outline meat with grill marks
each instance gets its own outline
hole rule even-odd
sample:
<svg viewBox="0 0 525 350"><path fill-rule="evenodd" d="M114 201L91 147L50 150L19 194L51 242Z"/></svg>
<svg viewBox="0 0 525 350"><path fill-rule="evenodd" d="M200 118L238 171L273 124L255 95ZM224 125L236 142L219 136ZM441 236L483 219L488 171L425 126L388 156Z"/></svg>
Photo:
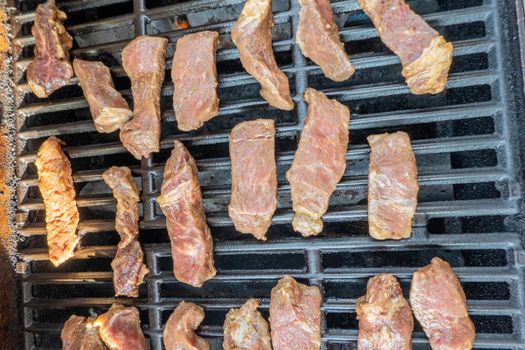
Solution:
<svg viewBox="0 0 525 350"><path fill-rule="evenodd" d="M63 24L67 17L63 11L58 10L55 4L55 0L48 0L44 3L39 5L36 10L34 24L31 31L35 39L34 59L27 69L27 77L28 83L35 95L40 98L45 98L60 88L68 84L73 74L73 69L69 61L69 51L72 47L72 38L66 30Z"/></svg>
<svg viewBox="0 0 525 350"><path fill-rule="evenodd" d="M351 62L340 39L338 27L334 20L330 0L299 0L300 7L299 21L296 40L304 56L309 58L320 67L325 76L330 79L337 82L345 81L354 74L355 68Z"/></svg>
<svg viewBox="0 0 525 350"><path fill-rule="evenodd" d="M122 51L122 62L124 70L131 80L134 105L133 118L121 127L120 138L124 146L136 159L147 158L154 152L158 152L160 147L160 96L165 73L165 55L168 41L166 38L147 36L139 36L129 43Z"/></svg>
<svg viewBox="0 0 525 350"><path fill-rule="evenodd" d="M432 349L437 350L467 350L472 349L475 337L475 328L469 316L465 294L459 280L447 262L435 256L430 264L420 269L413 274L410 293L410 303L415 316L421 325L424 331L429 338Z"/></svg>
<svg viewBox="0 0 525 350"><path fill-rule="evenodd" d="M304 236L318 235L322 230L323 223L321 218L328 209L329 200L343 174L346 167L346 153L349 140L348 136L350 113L348 108L335 100L328 99L322 92L310 88L305 91L304 97L309 106L304 126L291 168L287 172L286 176L291 186L292 201L295 214L292 222L294 230L299 232Z"/></svg>
<svg viewBox="0 0 525 350"><path fill-rule="evenodd" d="M95 126L97 131L103 133L110 133L119 129L131 118L132 113L126 101L119 92L115 89L109 68L99 61L88 61L74 58L73 65L75 73L78 78L84 94L88 102Z"/></svg>
<svg viewBox="0 0 525 350"><path fill-rule="evenodd" d="M54 137L50 137L40 146L35 163L38 173L38 186L44 202L48 249L50 261L56 266L60 265L74 255L74 250L81 237L77 234L77 228L79 221L79 214L75 197L75 190L73 184L71 165L61 148L61 141Z"/></svg>
<svg viewBox="0 0 525 350"><path fill-rule="evenodd" d="M188 151L181 142L175 141L174 148L165 166L163 182L161 188L161 195L156 199L166 217L168 233L170 237L175 279L199 288L207 280L212 278L216 273L213 260L213 242L210 230L207 224L202 205L202 196L197 171L196 163Z"/></svg>
<svg viewBox="0 0 525 350"><path fill-rule="evenodd" d="M219 34L213 31L204 31L186 35L177 41L175 55L174 53L171 75L174 86L173 99L173 106L179 129L183 131L189 131L198 129L207 121L218 115L219 111L219 100L217 96L217 73L215 57Z"/></svg>
<svg viewBox="0 0 525 350"><path fill-rule="evenodd" d="M260 92L261 96L272 106L284 110L292 110L294 106L290 93L288 78L280 69L277 64L274 54L272 44L272 30L273 26L272 9L272 0L247 0L245 5L237 21L233 27L231 35L234 42L238 50L243 67L260 83L262 88Z"/></svg>
<svg viewBox="0 0 525 350"><path fill-rule="evenodd" d="M61 333L62 345L62 350L103 350L107 349L100 337L98 329L93 326L94 319L73 315L65 322Z"/></svg>
<svg viewBox="0 0 525 350"><path fill-rule="evenodd" d="M413 94L437 94L445 89L449 71L452 61L453 45L448 42L432 28L418 15L411 10L404 0L358 0L359 4L371 19L377 30L384 44L399 57L403 68L402 73L410 89Z"/></svg>
<svg viewBox="0 0 525 350"><path fill-rule="evenodd" d="M145 338L140 325L139 310L135 307L125 307L120 304L113 304L107 312L98 316L93 325L99 329L101 338L109 350L148 350Z"/></svg>
<svg viewBox="0 0 525 350"><path fill-rule="evenodd" d="M210 346L206 340L198 336L195 331L198 327L204 318L204 310L198 305L188 302L181 301L170 316L165 326L163 334L163 339L166 350L209 350Z"/></svg>

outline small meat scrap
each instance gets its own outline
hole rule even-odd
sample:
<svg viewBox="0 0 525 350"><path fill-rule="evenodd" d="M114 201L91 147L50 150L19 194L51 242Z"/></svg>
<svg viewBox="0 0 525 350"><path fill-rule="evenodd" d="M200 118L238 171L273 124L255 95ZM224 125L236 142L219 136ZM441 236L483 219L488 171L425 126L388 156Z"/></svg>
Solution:
<svg viewBox="0 0 525 350"><path fill-rule="evenodd" d="M367 286L367 292L365 296L359 298L356 303L356 311L359 322L359 330L357 344L357 350L412 350L412 345L411 340L413 328L413 319L411 309L404 297L400 286L396 278L391 274L381 274L369 279Z"/></svg>
<svg viewBox="0 0 525 350"><path fill-rule="evenodd" d="M285 275L271 291L270 310L270 320L272 344L274 350L315 350L320 349L321 337L320 329L322 297L319 288L315 286L308 286L298 283L290 275Z"/></svg>
<svg viewBox="0 0 525 350"><path fill-rule="evenodd" d="M35 39L34 59L27 69L27 77L28 83L35 95L40 98L45 98L60 88L68 84L73 74L73 69L69 61L69 51L72 47L72 38L66 30L63 24L67 17L65 13L57 9L55 4L55 0L47 0L46 2L37 6L35 16L34 24L31 31Z"/></svg>
<svg viewBox="0 0 525 350"><path fill-rule="evenodd" d="M135 307L125 307L120 304L113 304L107 312L98 316L94 323L94 327L98 327L101 337L106 346L111 350L148 350L145 338L140 325L139 310Z"/></svg>
<svg viewBox="0 0 525 350"><path fill-rule="evenodd" d="M134 105L133 118L121 127L120 138L124 146L138 161L143 157L148 158L151 153L160 151L160 96L165 73L165 55L168 41L166 38L147 36L139 36L129 43L122 51L122 62L124 70L131 80Z"/></svg>
<svg viewBox="0 0 525 350"><path fill-rule="evenodd" d="M304 126L291 168L287 172L286 176L291 186L292 201L295 214L293 220L293 228L304 236L316 235L322 231L323 225L321 218L328 209L329 200L337 185L344 173L346 166L346 155L349 139L348 135L350 115L349 109L345 106L333 99L329 99L321 92L310 88L305 91L304 97L309 106Z"/></svg>
<svg viewBox="0 0 525 350"><path fill-rule="evenodd" d="M299 0L300 7L299 21L296 40L304 56L309 58L320 67L325 76L330 79L337 82L345 81L354 74L355 68L351 62L340 39L338 27L334 20L330 0Z"/></svg>
<svg viewBox="0 0 525 350"><path fill-rule="evenodd" d="M161 188L161 195L156 199L166 218L168 231L171 241L174 274L177 280L200 288L205 281L216 275L213 258L213 241L202 206L202 196L197 171L196 163L188 151L181 142L175 141L174 149L165 166L163 182Z"/></svg>
<svg viewBox="0 0 525 350"><path fill-rule="evenodd" d="M61 333L62 345L62 350L103 350L107 349L100 337L98 329L93 326L94 319L73 315L65 322Z"/></svg>
<svg viewBox="0 0 525 350"><path fill-rule="evenodd" d="M371 149L368 182L368 210L369 232L372 237L380 240L409 238L412 232L412 222L417 204L417 196L419 188L417 178L417 169L415 157L411 145L409 136L403 132L389 133L368 136L368 140Z"/></svg>
<svg viewBox="0 0 525 350"><path fill-rule="evenodd" d="M232 39L239 52L241 62L246 71L251 75L260 83L262 88L260 92L261 96L272 106L284 110L291 110L295 107L290 94L288 78L280 69L277 64L272 47L272 29L274 25L272 15L272 0L247 0L245 5L240 15L231 32Z"/></svg>
<svg viewBox="0 0 525 350"><path fill-rule="evenodd" d="M268 323L257 309L259 305L259 300L251 298L243 306L238 309L231 309L226 316L224 327L224 335L223 348L226 350L272 350L271 340Z"/></svg>
<svg viewBox="0 0 525 350"><path fill-rule="evenodd" d="M265 119L258 119L253 121L242 122L234 127L230 135L230 151L232 174L232 197L228 208L229 214L234 223L236 230L254 235L257 239L266 240L266 233L271 224L272 218L277 206L277 182L275 152L275 129L273 120Z"/></svg>
<svg viewBox="0 0 525 350"><path fill-rule="evenodd" d="M125 99L121 95L115 88L109 69L102 62L96 61L88 61L76 58L73 62L75 74L78 78L83 91L89 105L94 122L97 131L103 133L110 133L119 129L131 118L132 114Z"/></svg>
<svg viewBox="0 0 525 350"><path fill-rule="evenodd" d="M61 141L54 137L50 137L41 145L37 155L35 163L38 171L38 186L44 202L47 239L49 250L49 256L52 263L57 266L64 262L74 255L73 252L81 237L77 234L77 228L79 221L79 214L75 198L75 190L73 184L71 165L61 148Z"/></svg>
<svg viewBox="0 0 525 350"><path fill-rule="evenodd" d="M402 73L410 89L413 94L424 94L428 93L435 94L442 92L446 86L449 71L452 61L453 45L445 40L439 33L432 28L418 15L411 10L404 0L358 0L360 6L371 19L379 34L383 43L399 57L403 68Z"/></svg>
<svg viewBox="0 0 525 350"><path fill-rule="evenodd" d="M217 96L217 71L215 57L219 34L213 31L204 31L186 35L177 41L175 55L174 53L171 75L174 86L173 99L173 106L179 129L183 131L189 131L198 129L207 121L218 115L219 111L219 100Z"/></svg>
<svg viewBox="0 0 525 350"><path fill-rule="evenodd" d="M166 324L163 334L164 345L167 350L209 350L210 348L208 342L204 339L198 336L195 331L198 327L204 318L204 310L198 305L184 301L178 304L178 305L169 318Z"/></svg>
<svg viewBox="0 0 525 350"><path fill-rule="evenodd" d="M411 284L410 297L410 303L415 316L429 338L432 349L437 350L467 350L472 349L475 337L475 328L469 317L467 308L466 297L459 280L447 262L435 256L430 264L420 269L414 273Z"/></svg>

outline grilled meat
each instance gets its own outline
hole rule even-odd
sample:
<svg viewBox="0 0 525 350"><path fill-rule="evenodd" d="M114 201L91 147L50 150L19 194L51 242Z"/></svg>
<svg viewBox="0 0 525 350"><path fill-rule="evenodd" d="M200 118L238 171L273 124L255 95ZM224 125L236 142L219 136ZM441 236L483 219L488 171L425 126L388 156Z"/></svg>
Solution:
<svg viewBox="0 0 525 350"><path fill-rule="evenodd" d="M62 350L105 350L106 348L101 339L97 328L93 326L94 319L73 315L65 322L61 333L62 345Z"/></svg>
<svg viewBox="0 0 525 350"><path fill-rule="evenodd" d="M138 297L139 293L139 285L143 283L145 275L149 273L147 266L143 263L144 255L139 242L137 240L133 240L127 244L121 241L118 245L116 254L111 264L113 271L113 282L116 296Z"/></svg>
<svg viewBox="0 0 525 350"><path fill-rule="evenodd" d="M85 334L80 350L106 350L107 348L101 339L100 334L98 328L94 326L95 319L89 317L86 321L86 330Z"/></svg>
<svg viewBox="0 0 525 350"><path fill-rule="evenodd" d="M209 350L210 348L208 342L204 339L196 335L195 331L198 327L204 318L204 310L199 306L192 303L182 301L170 316L167 322L163 333L164 345L167 350Z"/></svg>
<svg viewBox="0 0 525 350"><path fill-rule="evenodd" d="M125 307L119 304L113 304L107 312L97 317L94 326L99 328L100 335L106 346L111 350L148 350L145 338L140 326L139 310L135 307Z"/></svg>

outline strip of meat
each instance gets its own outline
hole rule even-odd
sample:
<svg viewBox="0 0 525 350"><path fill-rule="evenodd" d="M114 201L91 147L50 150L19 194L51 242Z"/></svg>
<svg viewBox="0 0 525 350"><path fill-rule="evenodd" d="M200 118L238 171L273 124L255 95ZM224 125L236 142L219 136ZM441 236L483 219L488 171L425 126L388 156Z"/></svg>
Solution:
<svg viewBox="0 0 525 350"><path fill-rule="evenodd" d="M391 274L380 274L368 280L366 295L358 299L356 303L356 311L359 322L359 329L357 346L358 350L412 350L411 340L414 323L410 307L403 296L401 288L396 278Z"/></svg>
<svg viewBox="0 0 525 350"><path fill-rule="evenodd" d="M334 20L330 0L298 0L301 7L299 14L299 21L296 40L304 56L309 58L320 67L325 76L330 79L337 82L345 81L354 74L355 68L351 62L340 39L338 27Z"/></svg>
<svg viewBox="0 0 525 350"><path fill-rule="evenodd" d="M95 126L98 132L105 133L110 133L119 129L131 118L132 114L125 99L122 96L115 88L109 69L102 62L96 61L87 61L79 59L74 59L73 64L75 74L78 78L83 91L89 105Z"/></svg>
<svg viewBox="0 0 525 350"><path fill-rule="evenodd" d="M417 178L417 169L415 157L411 145L409 136L403 132L389 134L372 135L367 138L371 148L368 183L368 210L369 234L374 238L380 240L409 238L412 232L412 222L417 204L417 196L419 188Z"/></svg>
<svg viewBox="0 0 525 350"><path fill-rule="evenodd" d="M48 0L36 7L35 20L31 32L35 39L34 59L27 69L27 77L28 83L35 95L40 98L45 98L60 88L68 84L73 74L73 70L69 60L69 51L72 47L72 38L65 29L63 23L67 17L65 13L57 9L55 4L55 0Z"/></svg>
<svg viewBox="0 0 525 350"><path fill-rule="evenodd" d="M321 336L320 331L321 310L320 309L322 300L319 288L315 286L308 286L298 283L290 275L285 275L271 291L270 310L270 320L272 344L274 350L315 350L320 349Z"/></svg>
<svg viewBox="0 0 525 350"><path fill-rule="evenodd" d="M418 15L411 10L404 0L358 0L361 7L371 19L379 34L383 43L399 57L403 68L402 73L410 89L413 94L424 94L428 93L435 94L442 92L446 86L449 71L452 61L453 45L445 40L439 33L432 28Z"/></svg>
<svg viewBox="0 0 525 350"><path fill-rule="evenodd" d="M215 57L219 34L213 31L204 31L186 35L177 41L175 55L174 53L171 75L174 86L173 99L173 106L179 129L183 131L189 131L198 129L207 121L218 115L219 111L219 100L217 96L217 73Z"/></svg>
<svg viewBox="0 0 525 350"><path fill-rule="evenodd" d="M310 88L305 91L304 97L309 107L299 144L291 167L287 172L286 176L291 186L293 209L295 213L293 220L293 228L304 236L316 235L322 231L323 225L321 218L328 209L329 200L344 172L346 165L346 153L349 139L348 134L350 112L348 108L335 100L330 100L321 92Z"/></svg>
<svg viewBox="0 0 525 350"><path fill-rule="evenodd" d="M195 161L181 142L176 141L170 157L166 163L163 182L161 188L161 195L156 199L166 217L168 231L171 241L174 274L177 280L199 288L207 280L213 278L216 273L213 260L213 241L202 206L202 198Z"/></svg>
<svg viewBox="0 0 525 350"><path fill-rule="evenodd" d="M98 328L94 326L95 319L89 317L86 321L86 332L83 341L81 345L80 350L106 350L107 348L101 339L100 334Z"/></svg>
<svg viewBox="0 0 525 350"><path fill-rule="evenodd" d="M144 255L139 242L137 240L133 240L125 245L122 241L118 245L116 254L111 264L113 271L113 282L116 296L139 297L139 285L143 283L144 278L149 272L147 266L143 263Z"/></svg>
<svg viewBox="0 0 525 350"><path fill-rule="evenodd" d="M178 305L169 318L166 324L163 334L164 345L167 350L209 350L210 348L208 342L204 339L198 336L195 331L198 327L204 318L204 310L198 305L191 303L182 301Z"/></svg>
<svg viewBox="0 0 525 350"><path fill-rule="evenodd" d="M271 341L268 323L257 309L259 305L259 300L251 298L240 309L231 309L226 316L224 327L224 335L223 348L226 350L272 350Z"/></svg>
<svg viewBox="0 0 525 350"><path fill-rule="evenodd" d="M139 310L135 307L125 307L120 304L113 304L107 312L97 317L94 326L99 328L100 335L106 346L111 350L146 350L148 349L144 335L141 329L140 323Z"/></svg>
<svg viewBox="0 0 525 350"><path fill-rule="evenodd" d="M295 107L290 94L288 78L280 69L277 64L272 47L272 29L274 25L272 15L272 0L247 0L245 5L237 21L233 27L231 33L232 39L238 50L243 67L260 83L262 88L260 92L261 96L272 106L284 110L291 110Z"/></svg>
<svg viewBox="0 0 525 350"><path fill-rule="evenodd" d="M41 145L36 158L35 164L38 171L38 184L43 200L45 208L45 215L48 247L50 260L56 267L74 255L73 252L81 237L77 234L77 228L79 220L79 214L75 198L75 190L73 185L71 165L61 148L60 141L54 137L50 137Z"/></svg>
<svg viewBox="0 0 525 350"><path fill-rule="evenodd" d="M166 38L147 36L139 36L129 43L122 51L122 62L124 70L131 80L134 105L133 118L121 127L120 138L125 148L139 161L142 157L148 158L151 153L160 151L160 95L165 73L165 55L168 41Z"/></svg>
<svg viewBox="0 0 525 350"><path fill-rule="evenodd" d="M432 349L437 350L467 350L472 349L475 337L475 328L469 317L465 294L459 280L447 262L435 256L430 264L420 269L414 273L411 284L410 301L414 314L429 338Z"/></svg>
<svg viewBox="0 0 525 350"><path fill-rule="evenodd" d="M266 233L271 224L272 217L277 207L277 182L275 152L275 129L273 120L265 119L258 119L253 121L242 122L234 127L230 135L230 151L232 174L232 197L228 208L229 214L234 223L236 230L254 235L257 239L266 240Z"/></svg>
<svg viewBox="0 0 525 350"><path fill-rule="evenodd" d="M73 315L65 322L61 333L62 345L62 350L105 350L106 348L101 339L97 328L93 326L94 319Z"/></svg>

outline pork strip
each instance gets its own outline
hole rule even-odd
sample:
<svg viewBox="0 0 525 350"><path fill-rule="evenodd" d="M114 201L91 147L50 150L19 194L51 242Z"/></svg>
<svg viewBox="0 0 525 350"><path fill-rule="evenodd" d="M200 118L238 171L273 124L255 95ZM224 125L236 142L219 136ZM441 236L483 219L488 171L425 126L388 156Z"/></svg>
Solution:
<svg viewBox="0 0 525 350"><path fill-rule="evenodd" d="M61 333L62 345L62 350L105 350L106 348L101 339L97 328L93 326L94 319L73 315L65 322Z"/></svg>
<svg viewBox="0 0 525 350"><path fill-rule="evenodd" d="M335 100L330 100L321 92L310 88L305 91L304 97L309 106L304 127L302 131L299 144L291 167L287 172L286 176L291 186L293 209L295 213L293 220L293 228L304 236L316 235L322 231L323 225L321 218L328 209L329 200L344 172L346 165L346 153L349 140L348 136L350 113L348 108Z"/></svg>
<svg viewBox="0 0 525 350"><path fill-rule="evenodd" d="M107 312L97 317L94 326L99 328L100 335L106 346L111 350L148 350L145 338L140 325L139 310L135 307L125 307L120 304L113 304Z"/></svg>
<svg viewBox="0 0 525 350"><path fill-rule="evenodd" d="M210 348L208 342L204 339L198 336L195 331L198 327L204 318L204 310L198 305L188 302L181 301L178 305L169 318L164 329L163 336L164 345L167 350L209 350Z"/></svg>

